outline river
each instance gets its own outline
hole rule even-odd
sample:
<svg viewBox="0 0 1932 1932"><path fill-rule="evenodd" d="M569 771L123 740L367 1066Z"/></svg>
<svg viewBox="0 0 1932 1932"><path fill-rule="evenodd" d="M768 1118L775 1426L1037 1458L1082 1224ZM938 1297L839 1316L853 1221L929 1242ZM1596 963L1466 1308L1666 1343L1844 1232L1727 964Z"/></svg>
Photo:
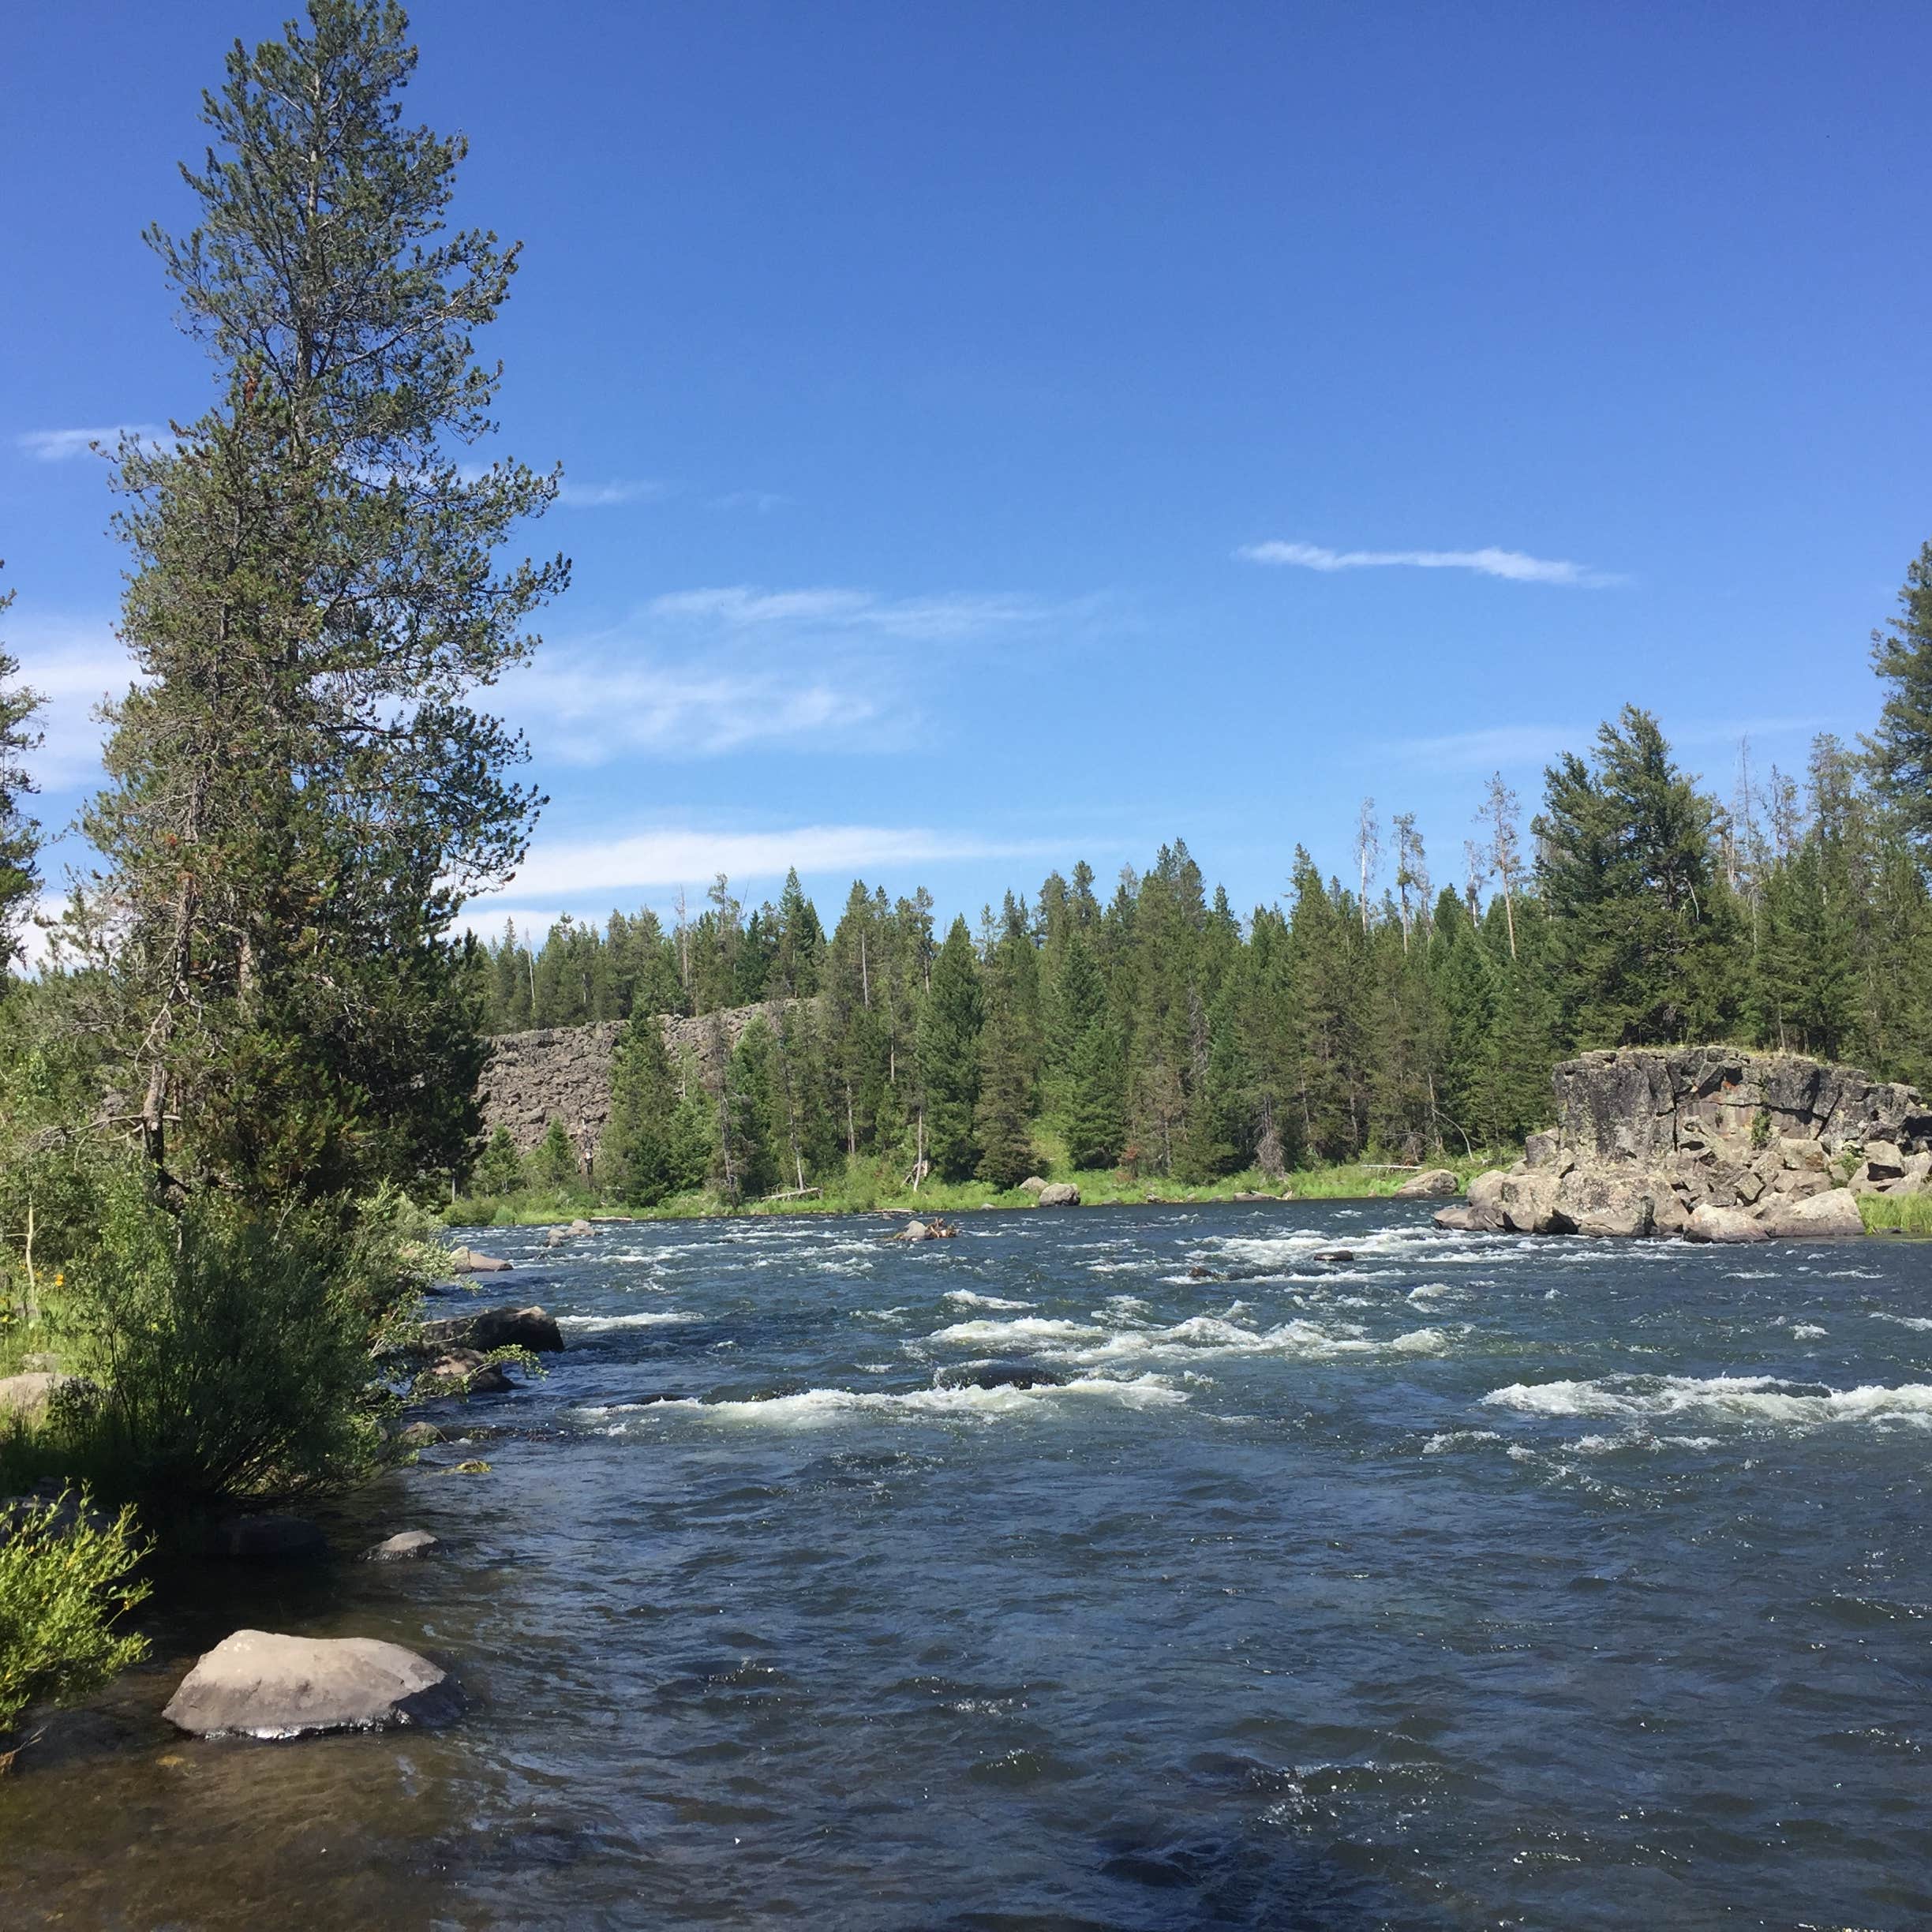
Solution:
<svg viewBox="0 0 1932 1932"><path fill-rule="evenodd" d="M0 1790L0 1896L6 1924L113 1927L982 1928L1911 1927L1932 1923L1932 1584L1925 1528L1932 1458L1932 1247L1888 1241L1733 1250L1436 1234L1421 1207L1317 1203L973 1215L954 1242L882 1245L878 1220L803 1219L616 1226L549 1255L534 1230L465 1237L519 1265L483 1290L558 1312L570 1346L541 1381L467 1408L472 1434L351 1499L327 1525L345 1554L401 1527L430 1529L445 1547L421 1564L204 1568L164 1580L155 1661L54 1728ZM456 1728L270 1745L181 1739L155 1714L193 1654L239 1624L393 1638L451 1666L471 1700ZM1051 1387L950 1385L987 1362L1064 1377Z"/></svg>

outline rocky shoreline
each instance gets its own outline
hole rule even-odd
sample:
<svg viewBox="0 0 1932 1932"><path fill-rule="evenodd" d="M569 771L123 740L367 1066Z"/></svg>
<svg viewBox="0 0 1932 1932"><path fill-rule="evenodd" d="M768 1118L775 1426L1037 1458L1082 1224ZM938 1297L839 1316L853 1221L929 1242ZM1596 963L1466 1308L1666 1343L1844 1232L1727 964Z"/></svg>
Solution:
<svg viewBox="0 0 1932 1932"><path fill-rule="evenodd" d="M1874 1080L1857 1069L1796 1056L1688 1047L1611 1050L1584 1054L1554 1071L1555 1128L1530 1136L1521 1162L1474 1178L1466 1204L1438 1213L1436 1224L1448 1230L1634 1238L1672 1236L1724 1243L1863 1234L1861 1195L1923 1193L1932 1179L1932 1107L1914 1088Z"/></svg>

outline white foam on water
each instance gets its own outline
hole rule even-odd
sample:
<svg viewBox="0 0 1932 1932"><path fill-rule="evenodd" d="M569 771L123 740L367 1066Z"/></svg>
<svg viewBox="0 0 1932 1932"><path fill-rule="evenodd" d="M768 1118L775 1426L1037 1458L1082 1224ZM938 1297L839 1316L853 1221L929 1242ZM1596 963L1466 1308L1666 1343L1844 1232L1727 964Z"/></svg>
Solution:
<svg viewBox="0 0 1932 1932"><path fill-rule="evenodd" d="M592 1332L696 1322L704 1318L696 1314L674 1311L653 1311L607 1316L562 1315L556 1317L560 1327L574 1332Z"/></svg>
<svg viewBox="0 0 1932 1932"><path fill-rule="evenodd" d="M1405 1298L1410 1302L1421 1305L1445 1297L1458 1298L1463 1291L1446 1282L1426 1282L1408 1290Z"/></svg>
<svg viewBox="0 0 1932 1932"><path fill-rule="evenodd" d="M998 1310L1024 1310L1034 1305L1028 1301L985 1296L970 1290L960 1290L948 1292L942 1299L954 1306Z"/></svg>
<svg viewBox="0 0 1932 1932"><path fill-rule="evenodd" d="M1500 1441L1503 1439L1497 1432L1481 1429L1465 1429L1437 1433L1430 1436L1423 1444L1422 1454L1432 1455L1444 1454L1468 1446Z"/></svg>
<svg viewBox="0 0 1932 1932"><path fill-rule="evenodd" d="M1874 1312L1872 1318L1917 1331L1932 1331L1932 1319L1900 1316L1885 1312Z"/></svg>
<svg viewBox="0 0 1932 1932"><path fill-rule="evenodd" d="M1767 1376L1673 1377L1614 1376L1589 1381L1563 1380L1539 1384L1515 1383L1484 1396L1484 1404L1549 1417L1625 1418L1638 1421L1679 1417L1782 1426L1806 1431L1848 1422L1932 1428L1932 1384L1864 1385L1849 1390L1814 1393Z"/></svg>
<svg viewBox="0 0 1932 1932"><path fill-rule="evenodd" d="M1825 1339L1829 1332L1823 1327L1813 1324L1798 1324L1792 1326L1791 1333L1793 1339L1803 1340Z"/></svg>
<svg viewBox="0 0 1932 1932"><path fill-rule="evenodd" d="M653 1412L676 1413L712 1423L796 1428L822 1426L852 1417L889 1421L961 1421L984 1424L1012 1417L1046 1413L1097 1402L1133 1410L1148 1410L1177 1406L1189 1400L1185 1394L1152 1376L1125 1379L1094 1377L1054 1386L984 1388L974 1385L886 1394L823 1388L768 1399L706 1402L688 1400L647 1405ZM620 1413L621 1404L606 1411L583 1413Z"/></svg>
<svg viewBox="0 0 1932 1932"><path fill-rule="evenodd" d="M953 1324L934 1332L927 1339L932 1342L958 1344L1026 1346L1032 1343L1096 1339L1107 1334L1105 1329L1069 1320L1024 1316L1011 1320L974 1320Z"/></svg>

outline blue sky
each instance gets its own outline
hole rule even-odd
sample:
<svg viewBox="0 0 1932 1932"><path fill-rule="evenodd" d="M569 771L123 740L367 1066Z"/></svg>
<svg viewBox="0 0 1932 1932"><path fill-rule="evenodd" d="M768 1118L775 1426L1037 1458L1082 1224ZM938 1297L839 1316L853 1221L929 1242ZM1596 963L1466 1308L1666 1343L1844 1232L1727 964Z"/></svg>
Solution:
<svg viewBox="0 0 1932 1932"><path fill-rule="evenodd" d="M1923 92L1932 16L1923 6L896 5L526 5L435 0L411 10L422 57L412 115L470 135L459 214L527 244L514 299L485 345L506 361L503 446L567 471L567 497L530 539L576 561L537 669L503 691L553 801L506 908L549 914L697 898L717 869L759 898L793 858L828 913L856 874L964 910L1084 855L1106 879L1178 832L1243 907L1282 892L1296 842L1343 871L1361 798L1419 814L1437 878L1456 880L1481 783L1499 766L1530 801L1544 762L1628 699L1657 710L1688 765L1728 790L1739 735L1789 769L1814 729L1860 730L1877 707L1866 644L1932 522ZM200 152L196 108L229 39L274 32L289 4L73 4L11 8L0 26L0 190L12 299L0 306L0 552L19 597L7 634L54 706L43 817L63 822L89 782L88 701L124 676L111 635L119 572L103 474L71 432L198 414L210 386L138 232L193 219L174 164Z"/></svg>

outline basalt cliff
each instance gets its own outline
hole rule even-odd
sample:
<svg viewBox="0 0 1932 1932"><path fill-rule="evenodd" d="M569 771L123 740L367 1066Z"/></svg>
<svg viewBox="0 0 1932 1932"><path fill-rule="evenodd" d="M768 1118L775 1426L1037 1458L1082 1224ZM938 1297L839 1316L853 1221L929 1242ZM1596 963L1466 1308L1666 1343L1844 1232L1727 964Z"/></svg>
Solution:
<svg viewBox="0 0 1932 1932"><path fill-rule="evenodd" d="M1530 1136L1524 1159L1512 1167L1480 1174L1470 1183L1466 1204L1442 1211L1437 1225L1468 1230L1740 1241L1862 1234L1859 1194L1925 1192L1932 1174L1932 1105L1909 1086L1877 1081L1855 1069L1795 1056L1689 1047L1600 1050L1559 1065L1554 1073L1555 1128Z"/></svg>
<svg viewBox="0 0 1932 1932"><path fill-rule="evenodd" d="M553 1118L564 1124L586 1166L594 1155L611 1113L612 1062L623 1021L606 1021L500 1035L492 1039L477 1095L485 1133L507 1127L519 1152L526 1154L541 1141ZM674 1066L694 1060L707 1082L715 1085L726 1058L754 1018L781 1017L791 1002L775 1001L691 1017L665 1016L661 1021L668 1053Z"/></svg>

